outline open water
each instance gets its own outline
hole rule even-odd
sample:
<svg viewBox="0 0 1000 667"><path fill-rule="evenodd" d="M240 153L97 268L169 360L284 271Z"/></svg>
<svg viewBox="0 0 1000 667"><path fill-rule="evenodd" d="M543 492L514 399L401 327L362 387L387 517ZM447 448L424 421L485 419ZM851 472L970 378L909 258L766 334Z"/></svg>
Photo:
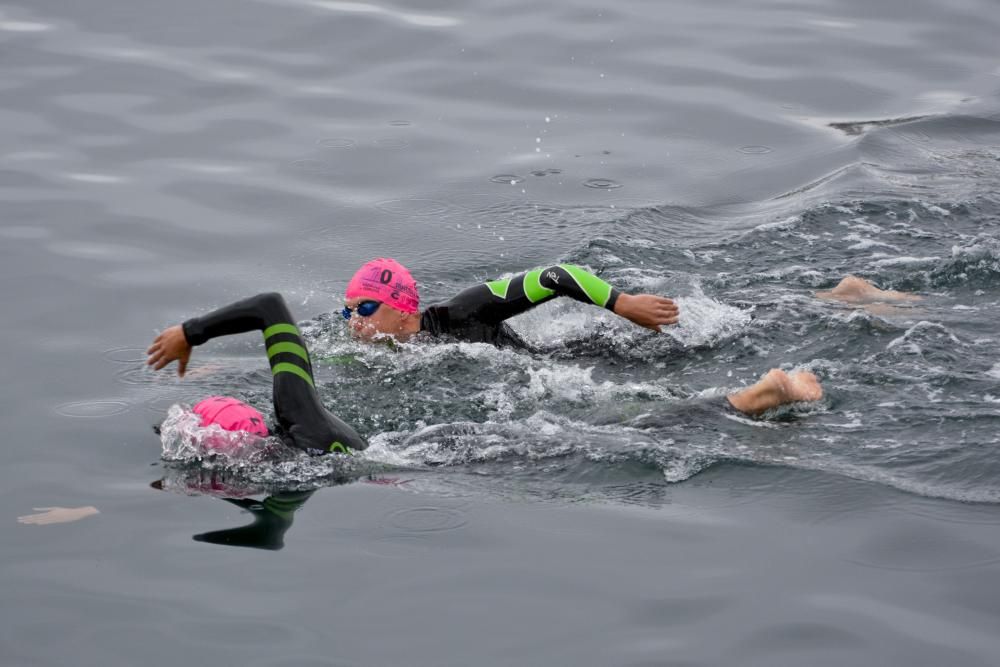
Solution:
<svg viewBox="0 0 1000 667"><path fill-rule="evenodd" d="M297 0L74 3L44 0L0 5L0 242L3 448L0 485L6 524L0 546L0 662L4 665L234 664L249 665L996 665L1000 659L1000 317L1000 110L999 7L988 0L893 1L531 3L434 0L413 5ZM347 280L361 262L384 254L410 266L428 304L475 283L559 260L584 265L622 289L675 296L682 309L680 325L659 336L575 301L550 303L512 322L539 354L457 343L365 347L348 339L337 312ZM143 368L144 348L161 328L258 291L282 291L305 328L325 403L373 442L362 457L312 459L260 442L233 458L203 457L185 406L210 393L233 394L269 411L270 377L258 335L199 347L186 380ZM721 413L713 401L774 367L811 369L827 389L823 401L750 421ZM894 307L854 308L815 299L849 273L923 298ZM94 506L100 513L66 525L20 525L16 518L52 506Z"/></svg>

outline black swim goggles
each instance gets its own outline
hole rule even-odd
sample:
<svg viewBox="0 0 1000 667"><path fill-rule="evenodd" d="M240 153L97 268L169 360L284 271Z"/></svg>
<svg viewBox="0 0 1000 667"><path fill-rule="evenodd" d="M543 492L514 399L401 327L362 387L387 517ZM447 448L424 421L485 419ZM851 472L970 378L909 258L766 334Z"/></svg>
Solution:
<svg viewBox="0 0 1000 667"><path fill-rule="evenodd" d="M361 301L355 308L350 308L345 306L341 312L345 320L350 320L352 313L356 312L359 317L370 317L375 313L382 304L381 302L372 300Z"/></svg>

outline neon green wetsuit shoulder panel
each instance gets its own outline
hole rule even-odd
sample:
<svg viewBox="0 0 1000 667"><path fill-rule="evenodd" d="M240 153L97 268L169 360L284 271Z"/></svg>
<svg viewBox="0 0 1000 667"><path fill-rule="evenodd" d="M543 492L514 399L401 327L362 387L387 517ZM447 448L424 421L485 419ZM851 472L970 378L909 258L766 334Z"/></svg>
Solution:
<svg viewBox="0 0 1000 667"><path fill-rule="evenodd" d="M514 277L495 280L468 288L446 302L434 305L425 310L421 319L421 329L435 335L451 335L467 341L505 344L512 341L519 346L525 346L508 327L500 327L504 321L559 296L567 296L583 303L595 305L612 310L620 293L609 284L583 268L570 264L561 264L532 270Z"/></svg>

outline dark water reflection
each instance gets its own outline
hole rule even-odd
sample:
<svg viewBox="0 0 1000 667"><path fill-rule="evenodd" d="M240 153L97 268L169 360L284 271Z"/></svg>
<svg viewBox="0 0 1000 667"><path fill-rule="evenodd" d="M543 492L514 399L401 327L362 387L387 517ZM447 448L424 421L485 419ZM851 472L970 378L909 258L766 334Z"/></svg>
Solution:
<svg viewBox="0 0 1000 667"><path fill-rule="evenodd" d="M5 431L0 489L10 522L0 546L0 664L492 665L996 664L1000 557L996 306L1000 275L1000 129L995 42L1000 16L993 2L625 3L490 4L442 1L414 6L325 1L67 3L58 0L8 5L0 11L4 95L0 171L4 375L0 403ZM140 368L143 348L157 328L262 289L282 291L309 329L327 401L376 441L363 473L274 466L245 472L230 488L169 485L186 474L218 476L217 469L165 465L152 427L176 403L235 390L266 407L268 382L256 340L229 340L200 352L195 376L184 382ZM454 347L409 356L356 350L327 317L359 261L386 253L414 267L427 299L441 298L472 282L559 258L586 264L625 287L680 295L701 324L672 337L649 338L562 305L519 324L550 349L529 358ZM728 421L678 419L702 389L737 386L782 361L815 369L830 390L822 407L767 428ZM809 296L848 271L926 296L919 311L873 314L821 307ZM102 512L75 524L17 525L33 507L83 506Z"/></svg>

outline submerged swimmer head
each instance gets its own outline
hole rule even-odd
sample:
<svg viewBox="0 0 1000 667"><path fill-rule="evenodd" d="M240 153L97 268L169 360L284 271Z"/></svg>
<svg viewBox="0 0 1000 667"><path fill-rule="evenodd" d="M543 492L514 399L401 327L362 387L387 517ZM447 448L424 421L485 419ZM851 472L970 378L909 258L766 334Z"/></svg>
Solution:
<svg viewBox="0 0 1000 667"><path fill-rule="evenodd" d="M263 415L252 407L234 398L218 396L211 396L197 403L193 408L193 412L201 416L201 426L205 427L215 424L227 431L243 431L264 437L268 436L268 429Z"/></svg>
<svg viewBox="0 0 1000 667"><path fill-rule="evenodd" d="M416 283L407 269L394 259L379 258L366 263L354 274L346 289L344 315L348 320L352 336L365 340L369 340L381 334L404 339L419 330L419 296Z"/></svg>

